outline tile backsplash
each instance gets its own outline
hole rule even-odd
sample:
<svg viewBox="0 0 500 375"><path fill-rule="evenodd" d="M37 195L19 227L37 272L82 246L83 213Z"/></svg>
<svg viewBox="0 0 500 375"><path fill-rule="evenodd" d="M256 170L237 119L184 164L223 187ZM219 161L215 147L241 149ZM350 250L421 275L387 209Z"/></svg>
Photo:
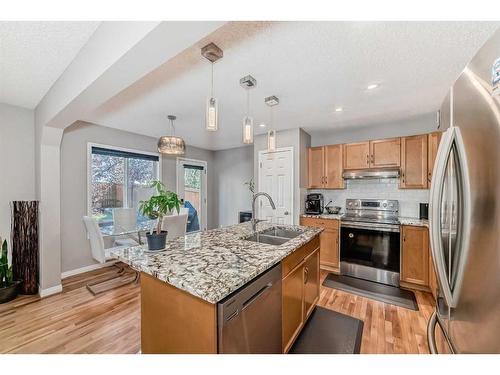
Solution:
<svg viewBox="0 0 500 375"><path fill-rule="evenodd" d="M372 179L368 180L346 180L346 188L341 190L334 190L312 189L308 190L308 193L323 193L325 206L331 200L333 201L332 205L342 207L342 213L345 213L345 203L346 199L387 199L398 200L400 209L399 214L401 216L419 218L419 203L428 203L429 199L429 190L425 189L399 189L399 179Z"/></svg>

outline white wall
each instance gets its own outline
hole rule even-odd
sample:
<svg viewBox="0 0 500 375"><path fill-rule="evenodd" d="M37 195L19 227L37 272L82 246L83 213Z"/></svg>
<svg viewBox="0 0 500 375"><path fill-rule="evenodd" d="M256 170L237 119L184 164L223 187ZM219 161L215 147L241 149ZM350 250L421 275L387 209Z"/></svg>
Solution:
<svg viewBox="0 0 500 375"><path fill-rule="evenodd" d="M0 236L4 238L10 239L10 207L9 202L16 200L35 200L35 158L34 111L23 108L0 103Z"/></svg>
<svg viewBox="0 0 500 375"><path fill-rule="evenodd" d="M217 194L216 197L217 202L218 226L226 226L238 223L238 212L251 210L251 202L252 196L248 188L244 183L250 180L253 176L253 146L247 146L232 149L217 151L215 153L215 172L216 180L215 185Z"/></svg>
<svg viewBox="0 0 500 375"><path fill-rule="evenodd" d="M83 122L77 122L65 130L61 146L61 271L65 272L92 265L96 263L92 258L89 244L82 221L82 217L87 214L87 143L90 142L151 152L157 152L157 139ZM209 202L214 200L214 191L211 173L213 166L213 152L187 146L185 157L206 160L208 164L209 178L208 188L209 192ZM168 189L175 191L176 187L176 158L163 156L162 161L162 179ZM216 227L216 213L211 214L212 209L209 204L208 213L208 227Z"/></svg>
<svg viewBox="0 0 500 375"><path fill-rule="evenodd" d="M311 135L311 143L312 147L333 144L338 144L361 141L413 135L433 132L436 131L437 123L437 117L435 112L409 118L403 120L384 123L375 123L353 128L333 129L327 131L323 130L319 131L308 131Z"/></svg>

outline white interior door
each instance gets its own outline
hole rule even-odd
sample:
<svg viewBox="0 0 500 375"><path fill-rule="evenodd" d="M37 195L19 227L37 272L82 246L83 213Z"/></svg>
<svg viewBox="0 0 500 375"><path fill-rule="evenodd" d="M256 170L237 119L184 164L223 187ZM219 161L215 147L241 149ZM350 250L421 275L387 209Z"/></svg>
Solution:
<svg viewBox="0 0 500 375"><path fill-rule="evenodd" d="M272 198L276 206L276 210L272 209L268 200L264 197L259 197L258 212L258 218L270 221L276 224L293 224L293 187L292 183L293 179L293 148L287 148L285 149L279 149L274 152L269 152L263 151L259 152L259 176L258 191L268 193Z"/></svg>

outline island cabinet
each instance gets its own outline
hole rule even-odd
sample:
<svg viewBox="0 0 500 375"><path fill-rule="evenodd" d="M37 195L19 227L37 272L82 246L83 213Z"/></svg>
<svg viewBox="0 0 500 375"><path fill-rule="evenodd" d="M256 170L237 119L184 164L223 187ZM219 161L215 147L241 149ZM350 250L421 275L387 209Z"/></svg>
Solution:
<svg viewBox="0 0 500 375"><path fill-rule="evenodd" d="M328 145L330 146L312 147L308 149L308 187L311 188L336 189L340 189L344 188L344 181L342 176L343 156L343 150L342 145Z"/></svg>
<svg viewBox="0 0 500 375"><path fill-rule="evenodd" d="M314 239L290 255L282 261L282 343L283 353L287 353L295 341L301 331L319 299L320 282L319 261L319 238L315 237Z"/></svg>
<svg viewBox="0 0 500 375"><path fill-rule="evenodd" d="M402 225L401 246L401 257L400 286L413 289L429 290L429 235L428 228L419 226L414 226Z"/></svg>
<svg viewBox="0 0 500 375"><path fill-rule="evenodd" d="M339 220L333 219L326 219L305 217L301 217L300 221L300 225L322 228L325 230L320 235L320 262L321 268L338 273L340 269L339 258Z"/></svg>
<svg viewBox="0 0 500 375"><path fill-rule="evenodd" d="M428 189L428 134L420 135L405 137L401 138L401 167L400 188L405 189Z"/></svg>

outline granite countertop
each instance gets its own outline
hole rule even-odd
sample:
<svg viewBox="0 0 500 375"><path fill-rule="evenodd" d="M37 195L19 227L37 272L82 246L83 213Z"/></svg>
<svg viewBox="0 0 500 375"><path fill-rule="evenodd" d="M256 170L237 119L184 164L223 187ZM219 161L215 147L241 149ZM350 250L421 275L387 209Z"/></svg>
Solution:
<svg viewBox="0 0 500 375"><path fill-rule="evenodd" d="M318 228L284 225L279 226L292 230L304 230L302 234L278 246L270 245L248 241L243 238L252 234L251 222L247 222L227 227L190 234L167 242L165 251L148 251L146 245L137 246L113 251L111 256L129 265L136 270L144 272L191 294L211 303L216 303L253 279L311 240L323 230ZM257 224L257 232L277 226L267 222L261 222Z"/></svg>
<svg viewBox="0 0 500 375"><path fill-rule="evenodd" d="M428 221L428 220L416 218L406 217L399 217L399 221L401 225L406 225L419 226L428 227L429 226Z"/></svg>
<svg viewBox="0 0 500 375"><path fill-rule="evenodd" d="M321 214L317 215L311 214L302 214L301 217L310 218L322 219L339 220L343 217L343 214Z"/></svg>

